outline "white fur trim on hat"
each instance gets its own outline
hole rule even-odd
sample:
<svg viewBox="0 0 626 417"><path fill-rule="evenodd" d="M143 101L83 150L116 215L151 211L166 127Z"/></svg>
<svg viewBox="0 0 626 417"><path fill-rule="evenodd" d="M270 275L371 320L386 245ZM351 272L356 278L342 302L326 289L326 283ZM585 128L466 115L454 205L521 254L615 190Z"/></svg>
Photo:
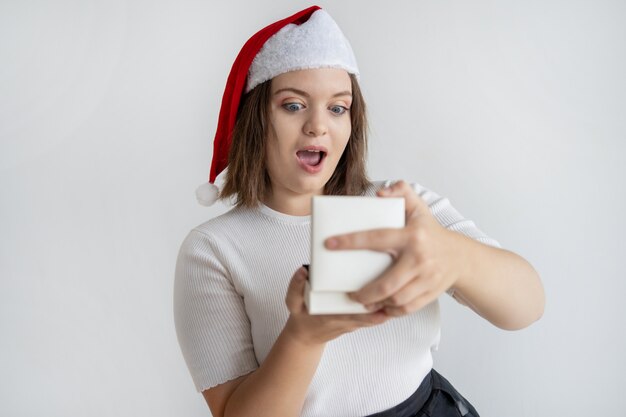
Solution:
<svg viewBox="0 0 626 417"><path fill-rule="evenodd" d="M199 186L196 190L196 197L200 205L206 206L210 206L214 204L217 200L219 196L219 188L214 184L206 182Z"/></svg>
<svg viewBox="0 0 626 417"><path fill-rule="evenodd" d="M281 74L291 71L318 68L339 68L357 76L359 74L354 54L348 41L332 17L324 10L320 9L314 12L307 21L300 25L289 24L268 39L254 59L249 70L246 91L247 93L256 86Z"/></svg>

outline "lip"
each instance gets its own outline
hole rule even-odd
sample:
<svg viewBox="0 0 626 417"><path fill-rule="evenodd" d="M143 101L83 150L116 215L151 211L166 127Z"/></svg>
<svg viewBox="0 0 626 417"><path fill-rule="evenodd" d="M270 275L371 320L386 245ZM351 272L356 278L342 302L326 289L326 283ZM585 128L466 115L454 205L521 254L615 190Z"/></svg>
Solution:
<svg viewBox="0 0 626 417"><path fill-rule="evenodd" d="M305 147L304 147L297 150L295 156L298 163L300 167L308 173L313 174L319 173L324 168L325 161L328 156L328 151L326 147L320 146L310 145ZM319 164L315 166L311 166L306 164L298 158L297 153L297 152L301 151L317 151L324 152L324 155L322 159Z"/></svg>
<svg viewBox="0 0 626 417"><path fill-rule="evenodd" d="M309 145L302 148L300 148L296 151L322 151L326 154L328 154L328 151L326 147L322 146L313 145Z"/></svg>

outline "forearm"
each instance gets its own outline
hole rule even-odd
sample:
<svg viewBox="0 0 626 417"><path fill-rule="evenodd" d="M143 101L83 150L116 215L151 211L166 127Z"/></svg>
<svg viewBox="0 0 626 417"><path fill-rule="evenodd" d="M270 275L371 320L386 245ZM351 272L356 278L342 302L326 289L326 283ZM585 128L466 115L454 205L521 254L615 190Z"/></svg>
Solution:
<svg viewBox="0 0 626 417"><path fill-rule="evenodd" d="M256 417L271 416L299 416L301 411L308 388L315 373L323 352L324 344L311 345L302 343L289 334L289 320L265 360L258 369L247 377L237 388L230 397L226 406L224 417L237 417L252 416Z"/></svg>
<svg viewBox="0 0 626 417"><path fill-rule="evenodd" d="M455 298L466 304L483 317L498 327L508 330L516 330L526 327L540 318L543 313L545 300L543 287L539 276L533 267L523 258L512 252L482 244L461 234L456 234L458 239L463 239L462 245L467 267L465 274L459 278L453 287Z"/></svg>

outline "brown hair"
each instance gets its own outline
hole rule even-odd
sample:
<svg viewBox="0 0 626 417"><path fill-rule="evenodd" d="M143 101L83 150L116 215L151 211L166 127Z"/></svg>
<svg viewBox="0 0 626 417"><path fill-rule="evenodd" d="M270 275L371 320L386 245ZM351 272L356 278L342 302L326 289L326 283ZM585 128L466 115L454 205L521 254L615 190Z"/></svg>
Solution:
<svg viewBox="0 0 626 417"><path fill-rule="evenodd" d="M234 128L228 162L228 168L225 183L220 193L220 199L235 197L235 203L239 206L254 207L271 191L271 183L266 167L266 141L268 133L271 79L257 86L243 97L238 111L237 120ZM333 174L324 187L324 195L362 195L370 183L366 174L365 164L367 148L367 123L365 102L355 76L350 74L352 89L352 103L350 108L351 134L346 147Z"/></svg>

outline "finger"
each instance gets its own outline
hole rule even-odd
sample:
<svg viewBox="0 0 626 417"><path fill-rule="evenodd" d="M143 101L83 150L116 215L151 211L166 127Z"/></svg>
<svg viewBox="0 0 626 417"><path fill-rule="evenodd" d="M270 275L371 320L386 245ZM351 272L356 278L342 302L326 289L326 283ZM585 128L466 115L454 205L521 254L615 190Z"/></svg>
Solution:
<svg viewBox="0 0 626 417"><path fill-rule="evenodd" d="M379 277L356 292L349 294L350 298L362 304L368 305L380 302L390 297L418 276L414 258L406 255L401 255L399 259L385 272Z"/></svg>
<svg viewBox="0 0 626 417"><path fill-rule="evenodd" d="M365 320L360 327L369 327L384 323L392 317L388 315L382 310L365 315L367 316Z"/></svg>
<svg viewBox="0 0 626 417"><path fill-rule="evenodd" d="M409 233L406 229L385 228L364 231L334 236L326 239L325 244L326 248L333 250L366 249L384 252L391 250L398 250L406 245L409 237Z"/></svg>
<svg viewBox="0 0 626 417"><path fill-rule="evenodd" d="M432 290L430 286L429 280L422 278L418 275L403 287L381 302L386 307L400 307L412 303L415 299Z"/></svg>
<svg viewBox="0 0 626 417"><path fill-rule="evenodd" d="M303 266L297 270L292 278L287 290L285 301L289 311L292 313L300 313L305 310L304 299L304 290L307 276L308 276L307 272Z"/></svg>
<svg viewBox="0 0 626 417"><path fill-rule="evenodd" d="M399 307L388 306L384 308L386 314L392 317L396 317L405 315L410 314L424 307L434 301L437 297L436 292L430 292L430 291L420 295L409 303Z"/></svg>
<svg viewBox="0 0 626 417"><path fill-rule="evenodd" d="M357 328L367 326L372 326L386 321L389 317L382 311L376 311L371 313L363 314L336 315L331 317L338 323L342 326L349 326Z"/></svg>

